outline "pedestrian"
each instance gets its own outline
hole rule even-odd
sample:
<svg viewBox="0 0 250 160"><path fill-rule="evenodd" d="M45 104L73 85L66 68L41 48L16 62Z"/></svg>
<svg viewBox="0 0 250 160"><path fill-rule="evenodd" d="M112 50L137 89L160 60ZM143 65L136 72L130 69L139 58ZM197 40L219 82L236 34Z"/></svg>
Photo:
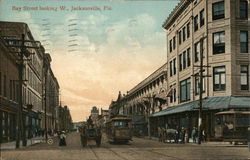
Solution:
<svg viewBox="0 0 250 160"><path fill-rule="evenodd" d="M158 137L160 143L162 139L161 127L158 127Z"/></svg>
<svg viewBox="0 0 250 160"><path fill-rule="evenodd" d="M66 136L65 131L62 131L60 135L59 146L66 146Z"/></svg>
<svg viewBox="0 0 250 160"><path fill-rule="evenodd" d="M164 127L162 127L161 131L162 129L162 142L165 143L166 135L166 131Z"/></svg>
<svg viewBox="0 0 250 160"><path fill-rule="evenodd" d="M185 142L185 131L184 127L182 127L180 135L181 143L184 144Z"/></svg>
<svg viewBox="0 0 250 160"><path fill-rule="evenodd" d="M192 133L191 134L193 142L194 143L196 143L196 138L197 132L196 127L193 127Z"/></svg>
<svg viewBox="0 0 250 160"><path fill-rule="evenodd" d="M206 137L205 130L202 130L202 141L205 142L206 141Z"/></svg>
<svg viewBox="0 0 250 160"><path fill-rule="evenodd" d="M189 132L187 127L185 130L185 143L189 143Z"/></svg>
<svg viewBox="0 0 250 160"><path fill-rule="evenodd" d="M177 130L175 142L178 143L179 143L180 136L181 132L181 130L179 126L177 126L176 130Z"/></svg>
<svg viewBox="0 0 250 160"><path fill-rule="evenodd" d="M250 125L248 128L248 138L247 136L248 142L248 149L250 153Z"/></svg>

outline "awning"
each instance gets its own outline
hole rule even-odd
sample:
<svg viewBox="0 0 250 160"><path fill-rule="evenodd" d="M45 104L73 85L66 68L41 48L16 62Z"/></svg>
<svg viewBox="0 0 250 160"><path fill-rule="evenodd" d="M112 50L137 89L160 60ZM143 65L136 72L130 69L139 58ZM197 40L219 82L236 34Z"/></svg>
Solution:
<svg viewBox="0 0 250 160"><path fill-rule="evenodd" d="M232 114L230 115L235 114L246 114L250 115L250 111L238 111L231 110L227 111L224 111L216 113L216 115L219 115L230 114L228 115Z"/></svg>
<svg viewBox="0 0 250 160"><path fill-rule="evenodd" d="M236 109L245 109L250 110L250 97L237 97L226 96L222 97L212 97L204 99L203 100L203 106L202 110L217 110ZM152 114L151 117L155 117L173 114L192 111L197 111L199 108L199 101L195 100L197 101L194 101L167 108L159 112Z"/></svg>
<svg viewBox="0 0 250 160"><path fill-rule="evenodd" d="M178 113L189 111L191 111L194 105L195 105L194 103L196 102L192 101L194 102L190 102L185 104L180 105L167 108L159 112L157 112L151 115L151 117L155 117L167 115Z"/></svg>

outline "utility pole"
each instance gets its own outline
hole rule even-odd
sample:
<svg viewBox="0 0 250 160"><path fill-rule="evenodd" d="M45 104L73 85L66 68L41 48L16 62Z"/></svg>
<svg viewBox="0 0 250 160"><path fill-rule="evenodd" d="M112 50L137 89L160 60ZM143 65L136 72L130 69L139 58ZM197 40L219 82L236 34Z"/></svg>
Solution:
<svg viewBox="0 0 250 160"><path fill-rule="evenodd" d="M204 40L206 37L207 36L202 36L199 42L200 44L200 65L194 65L194 67L199 67L199 75L192 75L195 77L199 77L199 105L198 122L198 144L201 144L202 134L202 114L203 102L202 103L203 96L202 98L203 90L203 78L206 77L212 77L208 75L203 75L204 69L205 66L207 68L210 67L210 66L203 65L203 46Z"/></svg>
<svg viewBox="0 0 250 160"><path fill-rule="evenodd" d="M16 148L19 148L20 146L20 136L22 139L22 145L25 146L26 146L26 138L23 123L23 97L22 93L23 77L24 59L25 45L24 47L25 40L25 36L26 35L22 34L21 47L20 46L21 51L19 55L20 60L19 58L20 63L18 65L19 78L18 82L19 90L18 88L19 94L19 100L18 98L19 105L17 117L17 123L16 140Z"/></svg>
<svg viewBox="0 0 250 160"><path fill-rule="evenodd" d="M203 86L203 44L204 38L203 36L200 40L200 67L199 82L199 112L198 127L198 144L201 144L202 132L201 128L202 122L202 102Z"/></svg>

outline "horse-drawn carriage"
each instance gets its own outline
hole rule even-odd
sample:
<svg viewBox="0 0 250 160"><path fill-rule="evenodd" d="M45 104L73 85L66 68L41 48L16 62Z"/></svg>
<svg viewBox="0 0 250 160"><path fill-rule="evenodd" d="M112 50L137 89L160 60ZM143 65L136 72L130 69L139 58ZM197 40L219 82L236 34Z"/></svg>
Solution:
<svg viewBox="0 0 250 160"><path fill-rule="evenodd" d="M101 129L88 126L83 126L83 128L82 126L80 130L81 138L81 142L83 147L86 147L89 141L91 141L91 140L96 142L96 145L99 147L101 144L101 137L102 139Z"/></svg>

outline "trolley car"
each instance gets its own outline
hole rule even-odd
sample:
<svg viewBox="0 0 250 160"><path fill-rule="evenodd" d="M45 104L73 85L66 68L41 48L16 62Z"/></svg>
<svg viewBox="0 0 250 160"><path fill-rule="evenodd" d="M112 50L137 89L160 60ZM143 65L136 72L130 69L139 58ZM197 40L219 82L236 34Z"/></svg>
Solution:
<svg viewBox="0 0 250 160"><path fill-rule="evenodd" d="M116 142L122 143L126 143L132 140L132 123L131 125L132 119L126 116L117 116L107 121L106 126L106 131L107 137L109 142L111 142L118 143Z"/></svg>
<svg viewBox="0 0 250 160"><path fill-rule="evenodd" d="M230 142L236 144L240 142L241 143L247 143L248 130L247 130L250 125L250 111L222 111L224 112L220 112L216 113L216 117L215 134L215 138L219 139L223 141Z"/></svg>

